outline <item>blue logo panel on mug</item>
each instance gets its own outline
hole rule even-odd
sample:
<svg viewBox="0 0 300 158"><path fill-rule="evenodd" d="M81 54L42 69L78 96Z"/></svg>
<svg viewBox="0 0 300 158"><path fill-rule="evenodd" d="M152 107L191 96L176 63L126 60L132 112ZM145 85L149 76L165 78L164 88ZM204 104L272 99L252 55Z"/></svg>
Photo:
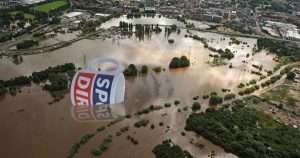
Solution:
<svg viewBox="0 0 300 158"><path fill-rule="evenodd" d="M95 79L93 91L93 101L94 105L107 104L111 103L110 102L111 92L112 84L114 76L111 75L97 74Z"/></svg>

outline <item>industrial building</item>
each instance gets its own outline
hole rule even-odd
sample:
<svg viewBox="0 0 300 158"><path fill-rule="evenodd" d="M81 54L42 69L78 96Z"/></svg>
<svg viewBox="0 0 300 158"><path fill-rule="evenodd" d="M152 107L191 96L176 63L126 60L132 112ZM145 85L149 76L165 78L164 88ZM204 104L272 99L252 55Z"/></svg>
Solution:
<svg viewBox="0 0 300 158"><path fill-rule="evenodd" d="M265 23L263 27L262 28L271 35L274 36L280 36L285 39L292 40L300 40L300 36L298 27L295 25L287 23L276 22L272 21L265 21Z"/></svg>

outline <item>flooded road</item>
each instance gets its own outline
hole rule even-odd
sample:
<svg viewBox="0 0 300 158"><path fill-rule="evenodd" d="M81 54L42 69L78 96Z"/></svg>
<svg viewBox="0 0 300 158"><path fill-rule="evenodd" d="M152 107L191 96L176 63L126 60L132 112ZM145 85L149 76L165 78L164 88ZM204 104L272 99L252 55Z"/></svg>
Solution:
<svg viewBox="0 0 300 158"><path fill-rule="evenodd" d="M147 75L126 80L126 96L124 105L128 113L131 114L152 104L157 105L162 105L167 102L172 103L176 100L180 100L182 106L191 106L194 96L202 96L215 91L222 95L221 88L226 88L236 92L238 84L259 77L250 73L253 69L252 64L263 65L264 69L272 70L276 63L272 60L274 56L268 55L263 51L252 56L253 47L256 43L256 39L242 38L236 38L248 44L229 45L230 37L211 33L191 32L207 39L209 46L219 49L228 48L236 52L234 59L225 62L234 66L231 70L227 65L212 67L208 63L211 59L209 55L211 51L205 48L201 42L189 38L185 38L186 30L181 30L181 34L173 33L167 38L164 33L154 34L141 40L135 37L121 39L117 38L104 40L82 40L67 47L44 54L24 56L22 64L16 65L7 58L0 59L0 79L5 80L22 75L29 75L33 72L43 70L50 66L72 62L78 67L84 67L84 58L88 61L96 57L112 58L126 65L130 64L143 65L148 65L150 69L160 66L167 70L160 73L151 72ZM73 119L70 111L71 103L68 94L60 102L48 105L51 100L49 94L37 86L23 88L21 93L14 97L8 95L0 99L0 106L4 108L0 111L1 123L0 137L2 141L0 153L3 157L22 157L39 158L66 157L72 144L80 139L82 135L93 131L107 122L80 123ZM148 127L139 129L131 128L128 133L137 138L140 142L138 146L132 145L126 138L126 134L119 137L114 136L112 146L102 157L128 157L132 158L147 157L154 157L150 150L164 139L170 138L197 157L206 157L212 150L216 151L218 158L236 157L231 154L227 154L219 147L202 138L197 138L193 133L189 133L184 137L179 134L183 131L185 119L191 111L179 113L175 107L152 113L146 116L156 127L152 132ZM140 118L134 117L108 129L94 138L81 149L77 157L90 157L90 150L98 145L107 134L114 134L120 128L126 125L131 125ZM171 58L186 55L191 61L190 68L169 71L168 66ZM190 139L194 139L205 145L204 149L199 149L189 143ZM103 25L102 27L108 27L119 24L123 17ZM160 120L170 127L170 131L166 133L166 127L157 127ZM159 20L162 24L174 22L166 18ZM170 38L176 41L172 44L167 43ZM151 23L149 19L142 19ZM167 113L166 118L161 115ZM202 104L205 100L199 99ZM203 111L208 107L203 106ZM248 53L251 57L246 57Z"/></svg>

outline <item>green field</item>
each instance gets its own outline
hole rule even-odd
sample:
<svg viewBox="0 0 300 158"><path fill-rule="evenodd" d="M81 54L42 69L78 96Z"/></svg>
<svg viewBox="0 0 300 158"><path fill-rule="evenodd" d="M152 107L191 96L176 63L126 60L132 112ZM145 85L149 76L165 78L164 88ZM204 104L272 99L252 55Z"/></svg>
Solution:
<svg viewBox="0 0 300 158"><path fill-rule="evenodd" d="M58 8L62 7L68 3L64 0L58 0L51 2L47 3L32 7L31 9L33 9L33 10L41 12L48 13L52 10L58 9Z"/></svg>

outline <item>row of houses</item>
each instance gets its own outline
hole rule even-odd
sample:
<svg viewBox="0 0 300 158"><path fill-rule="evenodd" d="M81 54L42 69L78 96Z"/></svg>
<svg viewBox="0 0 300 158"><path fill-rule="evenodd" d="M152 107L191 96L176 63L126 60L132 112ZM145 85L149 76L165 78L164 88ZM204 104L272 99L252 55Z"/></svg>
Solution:
<svg viewBox="0 0 300 158"><path fill-rule="evenodd" d="M215 8L207 8L209 9L203 8L195 8L197 9L193 9L190 13L192 19L199 20L207 21L211 22L215 22L220 23L227 20L231 20L236 18L237 17L237 13L235 10Z"/></svg>
<svg viewBox="0 0 300 158"><path fill-rule="evenodd" d="M0 8L9 8L21 5L23 6L30 5L37 3L43 2L47 0L0 0Z"/></svg>
<svg viewBox="0 0 300 158"><path fill-rule="evenodd" d="M75 11L73 12L65 13L62 17L61 23L66 27L70 29L74 29L75 30L79 28L84 23L90 21L96 21L100 18L107 17L111 15L111 14L98 13L92 14L88 12L84 11Z"/></svg>

